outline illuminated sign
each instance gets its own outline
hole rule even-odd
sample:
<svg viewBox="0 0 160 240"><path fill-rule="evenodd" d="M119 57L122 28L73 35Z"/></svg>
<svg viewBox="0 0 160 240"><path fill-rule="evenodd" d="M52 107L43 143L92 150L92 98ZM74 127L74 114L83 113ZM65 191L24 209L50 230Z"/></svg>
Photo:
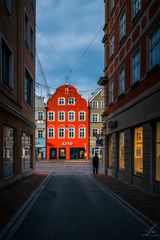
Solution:
<svg viewBox="0 0 160 240"><path fill-rule="evenodd" d="M62 142L62 145L65 146L69 146L73 145L73 142Z"/></svg>

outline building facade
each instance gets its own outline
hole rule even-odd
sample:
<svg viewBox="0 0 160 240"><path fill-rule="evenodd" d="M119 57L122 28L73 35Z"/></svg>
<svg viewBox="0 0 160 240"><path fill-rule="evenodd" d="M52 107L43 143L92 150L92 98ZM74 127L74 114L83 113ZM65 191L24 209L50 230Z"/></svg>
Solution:
<svg viewBox="0 0 160 240"><path fill-rule="evenodd" d="M151 1L143 0L124 1L120 0L105 1L105 15L104 36L103 41L105 48L105 57L104 76L99 80L99 84L105 86L106 97L105 102L106 106L105 111L105 121L104 128L105 146L104 150L105 158L105 169L106 173L114 177L150 191L160 191L160 108L158 103L160 98L160 12L160 1L155 0Z"/></svg>
<svg viewBox="0 0 160 240"><path fill-rule="evenodd" d="M4 0L0 2L0 19L1 17L0 26L0 187L23 176L31 173L34 168L34 134L35 130L34 119L34 92L35 70L35 12L36 14L35 5L35 1L22 0L18 1Z"/></svg>
<svg viewBox="0 0 160 240"><path fill-rule="evenodd" d="M89 116L90 114L89 120L90 118L89 125L89 149L90 159L97 153L100 159L102 159L102 131L103 123L102 125L103 120L104 104L104 92L103 87L100 87L99 89L94 92L91 96L88 101L89 103Z"/></svg>
<svg viewBox="0 0 160 240"><path fill-rule="evenodd" d="M35 146L36 156L36 160L45 160L46 158L46 105L44 101L44 97L40 96L36 96L35 99L35 122L36 126L35 135Z"/></svg>
<svg viewBox="0 0 160 240"><path fill-rule="evenodd" d="M47 118L46 123L46 156L47 160L54 159L67 159L65 160L74 159L84 159L88 160L88 138L89 134L88 129L89 125L88 116L89 118L88 111L88 104L86 100L82 98L75 87L65 84L67 85L60 86L48 101L47 103L46 114Z"/></svg>

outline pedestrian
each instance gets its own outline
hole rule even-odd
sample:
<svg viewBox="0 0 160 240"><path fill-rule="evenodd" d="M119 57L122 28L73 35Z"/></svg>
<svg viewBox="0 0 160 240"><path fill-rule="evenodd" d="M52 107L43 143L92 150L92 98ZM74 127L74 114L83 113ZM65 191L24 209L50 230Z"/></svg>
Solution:
<svg viewBox="0 0 160 240"><path fill-rule="evenodd" d="M94 155L92 162L93 166L93 174L96 174L94 173L98 174L98 168L99 162L99 158L97 153L95 153L95 157Z"/></svg>

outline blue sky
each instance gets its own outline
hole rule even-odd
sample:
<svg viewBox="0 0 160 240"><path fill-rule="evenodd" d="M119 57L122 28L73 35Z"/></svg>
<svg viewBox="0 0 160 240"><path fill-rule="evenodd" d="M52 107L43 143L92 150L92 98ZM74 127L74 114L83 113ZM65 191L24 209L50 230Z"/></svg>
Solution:
<svg viewBox="0 0 160 240"><path fill-rule="evenodd" d="M103 32L102 29L86 53L77 65L73 68L76 63L84 51L103 25L104 23L104 5L103 0L37 0L37 40L36 38L37 45L37 52L43 68L48 85L54 88L56 88L66 83L66 76L68 76L68 82L80 91L93 90L98 88L97 82L100 77L103 76L103 64L104 60L103 45L101 41L103 36ZM42 75L40 71L39 65L37 65L36 81L39 82L44 83ZM73 67L72 72L70 71Z"/></svg>

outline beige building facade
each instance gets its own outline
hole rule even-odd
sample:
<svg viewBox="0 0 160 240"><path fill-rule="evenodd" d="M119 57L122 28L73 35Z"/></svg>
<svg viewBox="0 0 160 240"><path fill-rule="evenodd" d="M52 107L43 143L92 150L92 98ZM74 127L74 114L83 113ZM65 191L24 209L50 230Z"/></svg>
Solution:
<svg viewBox="0 0 160 240"><path fill-rule="evenodd" d="M99 158L102 159L102 134L103 120L104 104L104 92L103 87L100 87L99 89L94 92L91 96L88 101L89 101L90 118L89 131L90 135L89 139L89 143L90 147L89 146L90 152L90 159L96 154L94 153L98 153Z"/></svg>

